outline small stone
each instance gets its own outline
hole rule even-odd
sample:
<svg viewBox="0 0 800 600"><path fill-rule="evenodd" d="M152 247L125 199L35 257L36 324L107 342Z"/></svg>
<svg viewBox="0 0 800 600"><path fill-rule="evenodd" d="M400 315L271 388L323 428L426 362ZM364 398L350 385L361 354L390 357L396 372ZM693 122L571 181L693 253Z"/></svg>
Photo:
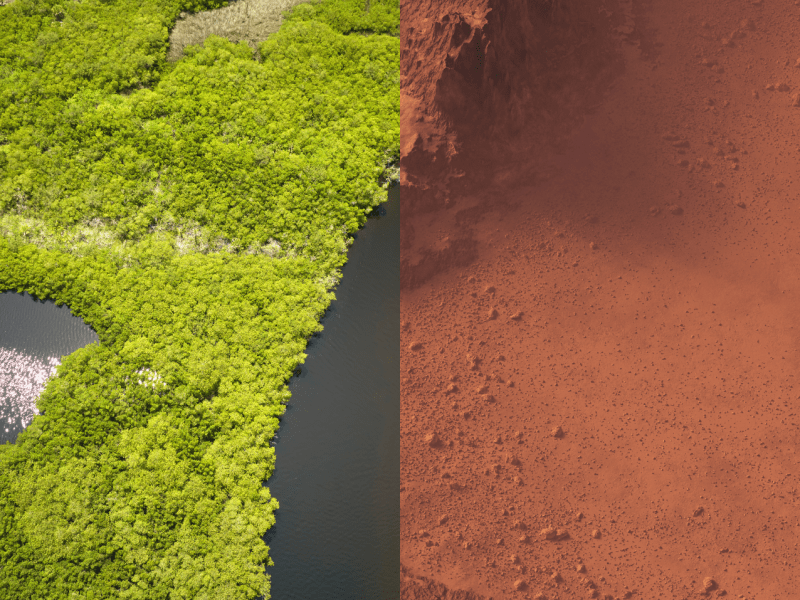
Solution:
<svg viewBox="0 0 800 600"><path fill-rule="evenodd" d="M578 512L575 517L577 521L581 521L584 517L584 515L582 512Z"/></svg>
<svg viewBox="0 0 800 600"><path fill-rule="evenodd" d="M512 554L510 558L512 564L519 564L520 562L519 556L515 554Z"/></svg>
<svg viewBox="0 0 800 600"><path fill-rule="evenodd" d="M502 442L502 437L498 435L494 440L493 440L495 444L501 444Z"/></svg>
<svg viewBox="0 0 800 600"><path fill-rule="evenodd" d="M686 167L689 165L689 161L685 159L681 159L677 164L682 167Z"/></svg>
<svg viewBox="0 0 800 600"><path fill-rule="evenodd" d="M418 351L422 349L422 343L415 341L416 342L412 342L409 346L410 351Z"/></svg>
<svg viewBox="0 0 800 600"><path fill-rule="evenodd" d="M418 535L421 537L428 537L429 535L429 534L426 530L422 529L420 531L419 529Z"/></svg>
<svg viewBox="0 0 800 600"><path fill-rule="evenodd" d="M796 93L792 95L792 102L791 106L796 107L800 107L800 93Z"/></svg>
<svg viewBox="0 0 800 600"><path fill-rule="evenodd" d="M449 519L448 515L444 515L444 514L439 517L438 522L439 525L443 525L446 524Z"/></svg>
<svg viewBox="0 0 800 600"><path fill-rule="evenodd" d="M683 214L683 208L677 205L670 205L668 208L669 212L674 215L679 215Z"/></svg>
<svg viewBox="0 0 800 600"><path fill-rule="evenodd" d="M795 63L794 66L796 68L800 68L800 58L798 58Z"/></svg>
<svg viewBox="0 0 800 600"><path fill-rule="evenodd" d="M591 534L594 539L599 539L601 538L601 534L600 530L596 529L594 530L593 530Z"/></svg>
<svg viewBox="0 0 800 600"><path fill-rule="evenodd" d="M651 206L649 209L651 216L656 216L661 213L661 209L659 207L655 206Z"/></svg>
<svg viewBox="0 0 800 600"><path fill-rule="evenodd" d="M504 539L502 538L500 538L495 540L496 545L500 546L504 545Z"/></svg>
<svg viewBox="0 0 800 600"><path fill-rule="evenodd" d="M472 543L468 541L464 541L466 542L463 542L462 547L467 550L471 549L472 545Z"/></svg>
<svg viewBox="0 0 800 600"><path fill-rule="evenodd" d="M726 547L722 548L719 551L720 554L727 553L729 553L730 552L728 548Z"/></svg>
<svg viewBox="0 0 800 600"><path fill-rule="evenodd" d="M715 580L710 577L706 577L703 581L703 587L706 592L710 592L717 588L717 584Z"/></svg>
<svg viewBox="0 0 800 600"><path fill-rule="evenodd" d="M530 539L528 535L523 535L518 538L518 542L523 543L527 543L531 540Z"/></svg>
<svg viewBox="0 0 800 600"><path fill-rule="evenodd" d="M757 90L752 90L752 92L751 93L753 98L757 99L759 98L759 94Z"/></svg>
<svg viewBox="0 0 800 600"><path fill-rule="evenodd" d="M437 433L435 432L429 432L425 437L425 441L427 445L431 447L435 447L440 446L442 442Z"/></svg>
<svg viewBox="0 0 800 600"><path fill-rule="evenodd" d="M590 242L590 246L589 244L591 250L596 250L597 248L597 244L594 242Z"/></svg>
<svg viewBox="0 0 800 600"><path fill-rule="evenodd" d="M769 85L765 86L765 90L770 91L775 91L775 85L773 84L767 84Z"/></svg>
<svg viewBox="0 0 800 600"><path fill-rule="evenodd" d="M704 509L702 506L698 506L693 512L693 515L694 517L698 517L702 515L704 513Z"/></svg>
<svg viewBox="0 0 800 600"><path fill-rule="evenodd" d="M509 317L511 321L512 320L517 321L521 320L523 313L518 311L519 312L516 312Z"/></svg>
<svg viewBox="0 0 800 600"><path fill-rule="evenodd" d="M513 586L515 591L522 591L526 589L527 585L526 581L522 579L515 580Z"/></svg>
<svg viewBox="0 0 800 600"><path fill-rule="evenodd" d="M568 532L566 530L560 529L556 529L556 537L558 540L562 540L567 539L570 537Z"/></svg>
<svg viewBox="0 0 800 600"><path fill-rule="evenodd" d="M564 434L563 430L559 425L551 430L551 436L555 438L563 438Z"/></svg>
<svg viewBox="0 0 800 600"><path fill-rule="evenodd" d="M589 215L585 217L586 222L587 222L591 224L595 224L599 222L599 217L595 215Z"/></svg>
<svg viewBox="0 0 800 600"><path fill-rule="evenodd" d="M743 29L749 30L751 31L755 30L755 25L753 21L749 18L745 18L747 19L743 19L740 23L740 27Z"/></svg>
<svg viewBox="0 0 800 600"><path fill-rule="evenodd" d="M534 596L534 600L546 600L546 596L544 593L540 592L539 592Z"/></svg>
<svg viewBox="0 0 800 600"><path fill-rule="evenodd" d="M449 394L456 393L459 389L457 385L453 383L452 383L447 386L447 387L445 391L445 394Z"/></svg>
<svg viewBox="0 0 800 600"><path fill-rule="evenodd" d="M487 319L489 320L493 320L497 318L499 314L497 310L493 307L487 314Z"/></svg>
<svg viewBox="0 0 800 600"><path fill-rule="evenodd" d="M585 565L583 564L578 564L576 568L576 571L579 573L585 573L586 571Z"/></svg>
<svg viewBox="0 0 800 600"><path fill-rule="evenodd" d="M493 294L495 293L496 289L494 286L487 286L484 290L486 293Z"/></svg>
<svg viewBox="0 0 800 600"><path fill-rule="evenodd" d="M520 486L523 484L521 477L517 476L514 476L513 479L514 484Z"/></svg>
<svg viewBox="0 0 800 600"><path fill-rule="evenodd" d="M722 181L718 180L714 180L713 182L713 186L716 188L720 188L724 187L724 183Z"/></svg>
<svg viewBox="0 0 800 600"><path fill-rule="evenodd" d="M527 530L527 525L520 520L516 520L513 524L513 528L523 531Z"/></svg>
<svg viewBox="0 0 800 600"><path fill-rule="evenodd" d="M550 578L553 581L559 583L557 582L562 582L563 580L562 576L557 572L553 572Z"/></svg>
<svg viewBox="0 0 800 600"><path fill-rule="evenodd" d="M786 92L790 91L790 89L789 85L784 82L779 82L781 83L776 84L775 89L780 92Z"/></svg>
<svg viewBox="0 0 800 600"><path fill-rule="evenodd" d="M705 159L698 159L697 164L700 168L710 168L711 164Z"/></svg>
<svg viewBox="0 0 800 600"><path fill-rule="evenodd" d="M555 540L557 536L556 529L552 527L548 527L540 531L540 535L543 539L548 540Z"/></svg>

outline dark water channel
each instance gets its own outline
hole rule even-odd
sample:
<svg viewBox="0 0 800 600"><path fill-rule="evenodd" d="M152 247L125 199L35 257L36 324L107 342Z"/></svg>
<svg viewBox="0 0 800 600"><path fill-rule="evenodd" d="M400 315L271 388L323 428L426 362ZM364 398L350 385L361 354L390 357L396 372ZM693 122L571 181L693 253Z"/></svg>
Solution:
<svg viewBox="0 0 800 600"><path fill-rule="evenodd" d="M96 333L79 318L72 315L68 307L58 306L52 301L39 301L27 294L5 292L0 294L0 443L14 442L21 431L29 424L36 412L36 399L43 389L47 377L53 374L62 357L99 339Z"/></svg>
<svg viewBox="0 0 800 600"><path fill-rule="evenodd" d="M267 485L280 503L275 525L265 536L276 566L268 567L274 600L393 600L399 598L399 191L397 185L389 191L389 200L358 234L350 252L335 299L323 320L324 331L309 342L305 364L289 385L292 395L275 441L276 469ZM35 414L35 400L61 357L98 339L94 332L66 308L16 293L1 293L0 298L0 443L13 442Z"/></svg>
<svg viewBox="0 0 800 600"><path fill-rule="evenodd" d="M370 218L351 247L335 299L322 322L325 330L309 344L301 374L289 382L292 395L276 439L276 472L267 484L280 505L274 526L266 537L275 566L269 568L274 600L395 600L399 595L399 186L393 187L379 217Z"/></svg>

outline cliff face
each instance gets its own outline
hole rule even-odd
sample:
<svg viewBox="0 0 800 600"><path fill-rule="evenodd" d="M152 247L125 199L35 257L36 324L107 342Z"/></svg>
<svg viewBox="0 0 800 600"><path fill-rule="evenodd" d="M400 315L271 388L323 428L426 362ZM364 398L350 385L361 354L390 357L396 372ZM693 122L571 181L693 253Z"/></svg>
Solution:
<svg viewBox="0 0 800 600"><path fill-rule="evenodd" d="M557 0L475 0L471 2L434 2L428 1L404 3L401 60L403 96L401 102L402 124L401 149L405 183L428 186L431 179L456 175L459 170L475 162L511 165L525 159L524 154L555 140L573 128L577 118L601 101L604 89L620 71L618 32L612 30L614 12L598 12L597 2L576 2L567 7Z"/></svg>

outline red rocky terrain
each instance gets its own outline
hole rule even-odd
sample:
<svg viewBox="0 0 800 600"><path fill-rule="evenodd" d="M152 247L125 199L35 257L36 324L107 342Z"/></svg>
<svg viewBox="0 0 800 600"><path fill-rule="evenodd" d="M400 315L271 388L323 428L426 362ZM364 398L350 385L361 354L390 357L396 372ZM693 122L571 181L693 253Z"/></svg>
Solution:
<svg viewBox="0 0 800 600"><path fill-rule="evenodd" d="M402 4L401 182L403 187L401 246L401 596L408 599L736 598L764 600L800 598L800 341L800 3L787 0L693 2L688 0L463 0L408 0Z"/></svg>

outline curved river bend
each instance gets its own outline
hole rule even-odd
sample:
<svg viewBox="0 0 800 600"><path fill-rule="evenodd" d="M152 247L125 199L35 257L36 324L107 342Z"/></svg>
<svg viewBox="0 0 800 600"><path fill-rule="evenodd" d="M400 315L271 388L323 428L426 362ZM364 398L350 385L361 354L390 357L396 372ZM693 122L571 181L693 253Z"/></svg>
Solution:
<svg viewBox="0 0 800 600"><path fill-rule="evenodd" d="M276 449L276 470L267 485L280 504L275 524L266 537L275 566L267 568L272 580L272 597L277 600L399 599L399 186L389 190L389 200L355 237L335 299L322 321L325 330L310 341L303 370L288 383L292 396L274 442ZM35 414L35 401L61 357L99 339L95 333L64 306L38 301L27 295L3 292L0 296L0 443L13 442Z"/></svg>

